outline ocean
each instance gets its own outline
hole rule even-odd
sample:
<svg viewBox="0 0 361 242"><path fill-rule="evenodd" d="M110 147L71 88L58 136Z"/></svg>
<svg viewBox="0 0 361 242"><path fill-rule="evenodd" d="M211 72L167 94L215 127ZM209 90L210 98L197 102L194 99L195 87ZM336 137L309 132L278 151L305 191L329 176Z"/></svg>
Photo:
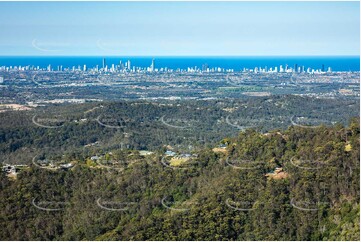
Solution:
<svg viewBox="0 0 361 242"><path fill-rule="evenodd" d="M127 60L131 60L131 66L144 67L150 67L153 58L155 59L155 68L167 67L170 69L185 69L188 67L195 67L202 68L202 65L207 64L209 68L218 67L229 69L233 69L236 71L243 70L243 68L268 67L268 68L282 65L284 67L287 65L292 68L296 65L299 67L303 66L306 68L321 69L323 65L326 71L329 66L334 71L360 71L360 56L304 56L300 57L294 56L273 57L269 56L265 57L182 57L144 57L121 56L117 57L113 56L109 57L96 56L88 57L48 57L28 56L24 57L18 56L14 57L0 56L0 66L39 66L44 68L50 65L55 69L58 66L69 67L68 68L86 65L89 69L97 65L101 68L103 58L106 58L106 64L109 68L112 64L118 65L121 60L124 64Z"/></svg>

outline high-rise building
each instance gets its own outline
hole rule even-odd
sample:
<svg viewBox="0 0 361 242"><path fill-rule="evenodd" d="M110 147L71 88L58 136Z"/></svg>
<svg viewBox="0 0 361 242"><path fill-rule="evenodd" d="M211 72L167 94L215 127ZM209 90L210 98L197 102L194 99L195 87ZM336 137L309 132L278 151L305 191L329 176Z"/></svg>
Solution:
<svg viewBox="0 0 361 242"><path fill-rule="evenodd" d="M128 70L131 70L131 63L129 59L127 62L127 66Z"/></svg>
<svg viewBox="0 0 361 242"><path fill-rule="evenodd" d="M0 77L0 84L2 84L4 82L4 78L2 77Z"/></svg>
<svg viewBox="0 0 361 242"><path fill-rule="evenodd" d="M208 67L209 68L207 63L206 63L202 65L202 70L203 72L207 71Z"/></svg>
<svg viewBox="0 0 361 242"><path fill-rule="evenodd" d="M151 65L150 69L152 73L153 72L155 68L155 60L153 57Z"/></svg>
<svg viewBox="0 0 361 242"><path fill-rule="evenodd" d="M87 68L87 66L85 64L83 67L83 71L86 72Z"/></svg>
<svg viewBox="0 0 361 242"><path fill-rule="evenodd" d="M321 71L324 72L325 68L324 69L324 64L322 64L322 68Z"/></svg>
<svg viewBox="0 0 361 242"><path fill-rule="evenodd" d="M119 63L119 66L120 70L124 70L124 65L121 60Z"/></svg>
<svg viewBox="0 0 361 242"><path fill-rule="evenodd" d="M294 72L298 72L298 64L295 64L294 67Z"/></svg>
<svg viewBox="0 0 361 242"><path fill-rule="evenodd" d="M102 63L103 70L105 70L106 64L106 59L104 57Z"/></svg>

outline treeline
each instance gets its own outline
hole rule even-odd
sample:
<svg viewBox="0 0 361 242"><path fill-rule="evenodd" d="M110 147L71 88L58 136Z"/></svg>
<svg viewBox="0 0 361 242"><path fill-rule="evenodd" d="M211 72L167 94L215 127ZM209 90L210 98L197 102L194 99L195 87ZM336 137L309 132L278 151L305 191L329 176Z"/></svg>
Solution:
<svg viewBox="0 0 361 242"><path fill-rule="evenodd" d="M352 99L318 99L293 96L270 96L272 97L202 101L164 101L160 102L136 101L93 103L62 105L52 105L44 107L39 107L31 111L17 111L0 113L0 153L1 161L8 163L29 163L34 155L43 152L51 154L55 152L69 156L82 157L114 149L159 150L168 145L179 150L189 150L195 147L213 146L223 137L235 137L240 130L251 128L263 133L276 129L284 130L291 125L293 120L305 125L331 125L338 122L344 124L352 117L359 116L359 102Z"/></svg>
<svg viewBox="0 0 361 242"><path fill-rule="evenodd" d="M329 127L291 127L283 131L274 131L264 134L251 129L220 141L228 146L224 152L215 152L206 147L198 152L198 156L191 167L167 167L162 164L162 157L158 155L137 158L137 162L131 163L123 170L89 167L82 159L73 169L66 171L50 171L33 166L28 170L19 174L17 180L11 181L5 175L1 175L0 194L2 199L0 207L0 239L5 240L359 240L359 186L360 128L358 119L353 119L346 127L340 124ZM284 169L279 173L275 172L281 168Z"/></svg>

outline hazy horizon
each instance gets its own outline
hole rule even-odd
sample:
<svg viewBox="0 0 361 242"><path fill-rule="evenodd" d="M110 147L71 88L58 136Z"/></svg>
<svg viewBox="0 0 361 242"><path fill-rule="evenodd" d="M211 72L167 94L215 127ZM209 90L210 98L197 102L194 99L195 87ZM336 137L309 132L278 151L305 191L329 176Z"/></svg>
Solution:
<svg viewBox="0 0 361 242"><path fill-rule="evenodd" d="M0 20L1 25L0 32L0 56L332 56L358 56L360 52L360 23L359 2L0 2L0 7L3 11Z"/></svg>

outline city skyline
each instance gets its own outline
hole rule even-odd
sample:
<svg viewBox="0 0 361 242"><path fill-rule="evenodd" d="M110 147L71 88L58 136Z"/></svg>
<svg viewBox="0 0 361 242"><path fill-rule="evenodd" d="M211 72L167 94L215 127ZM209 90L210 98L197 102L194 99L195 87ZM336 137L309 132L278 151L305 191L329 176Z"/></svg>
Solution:
<svg viewBox="0 0 361 242"><path fill-rule="evenodd" d="M219 66L210 67L207 63L203 63L202 66L189 66L185 68L180 68L174 69L166 67L156 67L154 58L152 58L150 66L139 66L133 65L129 59L125 61L120 59L117 64L107 64L106 58L102 58L102 65L88 66L84 64L69 67L61 65L57 65L56 68L49 63L46 67L34 66L36 65L2 66L0 64L0 71L46 71L51 72L56 71L60 72L64 71L73 72L80 72L107 73L157 73L157 72L164 73L178 73L182 72L193 73L231 73L235 72L262 73L312 73L310 74L319 73L331 73L332 69L329 65L326 69L323 63L321 68L312 68L307 66L295 64L293 67L286 64L285 65L263 66L259 65L252 68L248 68L244 67L239 69L227 68Z"/></svg>
<svg viewBox="0 0 361 242"><path fill-rule="evenodd" d="M90 2L0 2L0 6L3 12L0 18L1 25L0 32L0 56L167 56L360 56L360 25L359 2L108 2L104 3Z"/></svg>

